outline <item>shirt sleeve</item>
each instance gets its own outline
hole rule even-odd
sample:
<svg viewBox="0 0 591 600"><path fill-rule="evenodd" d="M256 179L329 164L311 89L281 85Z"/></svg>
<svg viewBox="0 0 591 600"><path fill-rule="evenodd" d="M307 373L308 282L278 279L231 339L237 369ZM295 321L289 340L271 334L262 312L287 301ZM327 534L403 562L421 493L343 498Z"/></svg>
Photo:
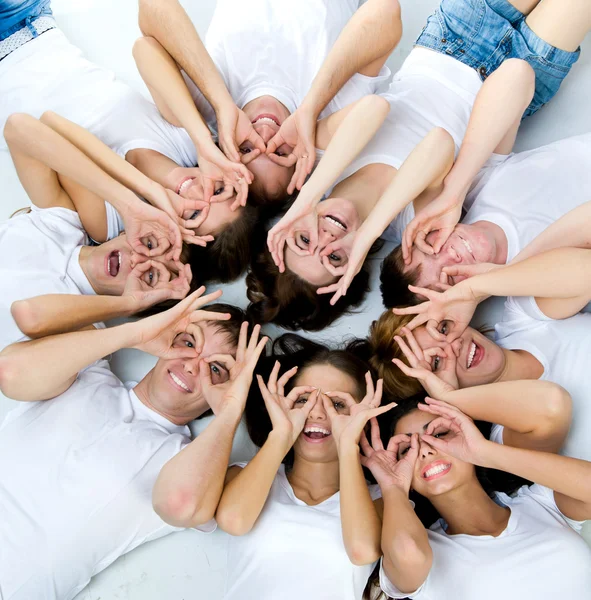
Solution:
<svg viewBox="0 0 591 600"><path fill-rule="evenodd" d="M489 438L490 441L500 444L504 444L503 443L504 426L497 424L493 424Z"/></svg>
<svg viewBox="0 0 591 600"><path fill-rule="evenodd" d="M105 201L105 205L107 218L107 241L116 238L120 233L124 231L124 226L122 218L118 212L109 202Z"/></svg>
<svg viewBox="0 0 591 600"><path fill-rule="evenodd" d="M402 599L406 598L419 599L423 597L422 591L424 590L426 580L416 591L409 593L401 592L389 579L385 572L383 565L383 557L380 561L379 578L380 587L385 594L391 598L396 599Z"/></svg>
<svg viewBox="0 0 591 600"><path fill-rule="evenodd" d="M550 511L555 513L562 517L571 528L580 533L583 527L584 521L578 521L567 517L561 512L556 503L554 491L547 487L538 484L534 484L531 486L525 486L521 488L518 493L523 496L529 496L534 500L543 505Z"/></svg>

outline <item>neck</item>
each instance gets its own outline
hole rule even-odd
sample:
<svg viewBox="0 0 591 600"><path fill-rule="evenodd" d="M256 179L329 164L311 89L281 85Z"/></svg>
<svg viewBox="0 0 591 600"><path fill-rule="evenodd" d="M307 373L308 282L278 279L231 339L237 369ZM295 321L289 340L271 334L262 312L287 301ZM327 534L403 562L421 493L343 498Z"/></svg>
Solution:
<svg viewBox="0 0 591 600"><path fill-rule="evenodd" d="M396 173L396 169L384 164L371 164L361 169L338 184L334 188L331 196L347 199L354 205L362 223L368 217L390 183Z"/></svg>
<svg viewBox="0 0 591 600"><path fill-rule="evenodd" d="M90 270L90 259L93 253L93 247L84 245L81 248L79 256L79 264L85 276L88 280L95 293L100 293L100 291L91 277Z"/></svg>
<svg viewBox="0 0 591 600"><path fill-rule="evenodd" d="M325 500L339 491L339 466L338 459L332 462L325 463L315 462L311 462L296 455L293 467L287 475L288 479L298 498L303 501L309 504L317 504Z"/></svg>
<svg viewBox="0 0 591 600"><path fill-rule="evenodd" d="M502 372L497 381L511 381L525 379L539 379L544 374L544 368L540 361L534 357L531 353L523 350L509 350L504 348L502 349L505 359L505 364Z"/></svg>
<svg viewBox="0 0 591 600"><path fill-rule="evenodd" d="M153 401L150 392L150 381L154 371L152 369L138 384L133 390L142 404L143 404L152 411L163 417L175 425L180 426L186 425L192 420L204 413L207 408L195 415L176 414L160 409L157 402Z"/></svg>
<svg viewBox="0 0 591 600"><path fill-rule="evenodd" d="M475 477L470 482L461 487L430 500L433 505L448 525L447 533L451 535L462 534L478 536L483 535L490 535L497 536L506 528L510 515L510 510L496 504L486 493Z"/></svg>

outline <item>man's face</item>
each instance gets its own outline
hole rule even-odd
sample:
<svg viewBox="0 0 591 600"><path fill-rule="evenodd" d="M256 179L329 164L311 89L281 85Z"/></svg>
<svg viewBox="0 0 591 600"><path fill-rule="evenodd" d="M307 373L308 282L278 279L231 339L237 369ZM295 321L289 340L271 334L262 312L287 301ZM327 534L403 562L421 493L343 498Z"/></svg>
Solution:
<svg viewBox="0 0 591 600"><path fill-rule="evenodd" d="M462 276L450 277L443 272L444 267L459 265L470 265L495 261L494 245L487 232L475 225L458 224L437 255L430 255L425 253L413 246L410 265L405 267L405 272L411 271L420 266L420 273L414 284L420 287L432 287L437 283L444 283L452 286L466 278ZM432 233L427 236L428 242Z"/></svg>
<svg viewBox="0 0 591 600"><path fill-rule="evenodd" d="M222 354L230 355L234 357L236 353L236 346L228 340L228 335L222 331L218 331L215 325L206 322L199 325L203 332L205 342L201 353L196 358L160 359L154 368L149 381L148 396L153 408L162 414L174 416L177 421L179 416L186 417L186 423L210 409L202 395L202 382L199 363L203 359ZM211 373L211 380L214 385L225 383L229 378L229 370L222 360L209 363L207 367ZM174 342L175 346L185 346L192 347L196 344L193 336L187 333L182 333L177 336Z"/></svg>

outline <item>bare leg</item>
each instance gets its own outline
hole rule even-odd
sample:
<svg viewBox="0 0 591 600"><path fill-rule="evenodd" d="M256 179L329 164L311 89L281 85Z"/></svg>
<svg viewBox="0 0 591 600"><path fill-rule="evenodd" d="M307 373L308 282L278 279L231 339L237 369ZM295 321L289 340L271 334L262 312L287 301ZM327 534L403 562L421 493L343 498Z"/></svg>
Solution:
<svg viewBox="0 0 591 600"><path fill-rule="evenodd" d="M508 0L511 5L513 6L523 14L527 15L539 4L541 0Z"/></svg>
<svg viewBox="0 0 591 600"><path fill-rule="evenodd" d="M587 0L543 0L529 15L526 20L527 25L542 39L548 43L560 49L571 52L575 51L580 45L586 35L591 29L591 3Z"/></svg>

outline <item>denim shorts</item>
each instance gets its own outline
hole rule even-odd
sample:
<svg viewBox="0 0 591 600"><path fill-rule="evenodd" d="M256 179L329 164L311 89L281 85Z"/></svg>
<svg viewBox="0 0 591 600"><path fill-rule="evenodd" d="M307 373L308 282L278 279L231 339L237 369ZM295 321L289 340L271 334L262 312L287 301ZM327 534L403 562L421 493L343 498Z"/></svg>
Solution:
<svg viewBox="0 0 591 600"><path fill-rule="evenodd" d="M50 6L52 0L0 0L0 42L24 27L28 27L33 37L37 37L37 32L32 24L39 17L53 15Z"/></svg>
<svg viewBox="0 0 591 600"><path fill-rule="evenodd" d="M508 58L518 58L527 61L535 71L536 82L534 97L523 117L533 114L553 97L573 65L579 57L580 51L568 52L554 47L537 36L525 22L525 16L506 0L441 0L439 8L430 17L415 44L446 54L475 69L483 80L494 71Z"/></svg>

